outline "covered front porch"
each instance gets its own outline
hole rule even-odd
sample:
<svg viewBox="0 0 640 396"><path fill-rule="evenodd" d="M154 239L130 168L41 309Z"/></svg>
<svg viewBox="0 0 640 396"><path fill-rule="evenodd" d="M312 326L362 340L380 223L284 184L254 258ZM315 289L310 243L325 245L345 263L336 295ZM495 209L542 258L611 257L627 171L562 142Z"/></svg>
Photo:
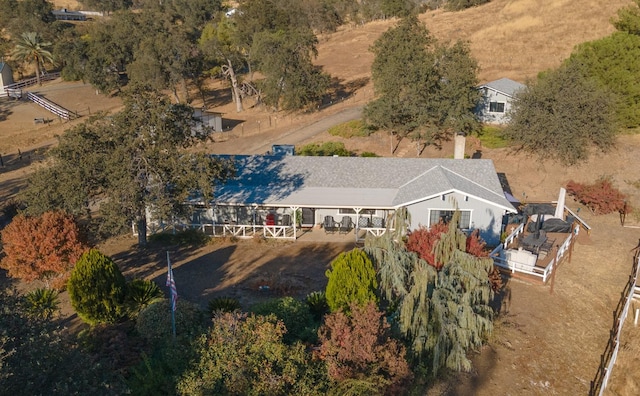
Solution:
<svg viewBox="0 0 640 396"><path fill-rule="evenodd" d="M392 208L343 208L286 206L232 205L220 205L206 206L200 204L190 207L191 216L170 221L154 220L148 215L147 229L149 234L170 231L179 231L194 229L212 237L261 238L273 239L296 240L300 237L313 231L316 235L320 232L326 235L343 235L352 237L355 242L363 242L368 235L379 237L387 231L387 223L392 221L396 210ZM135 225L132 232L137 235Z"/></svg>

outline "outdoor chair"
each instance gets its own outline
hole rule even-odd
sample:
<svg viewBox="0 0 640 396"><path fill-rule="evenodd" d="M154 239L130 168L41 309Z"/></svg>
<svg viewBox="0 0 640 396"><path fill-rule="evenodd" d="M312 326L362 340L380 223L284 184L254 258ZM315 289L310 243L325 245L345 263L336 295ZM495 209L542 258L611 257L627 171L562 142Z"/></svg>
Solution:
<svg viewBox="0 0 640 396"><path fill-rule="evenodd" d="M266 215L265 225L269 226L273 226L276 225L276 216L274 213L270 213Z"/></svg>
<svg viewBox="0 0 640 396"><path fill-rule="evenodd" d="M285 226L291 226L291 215L287 214L283 214L282 217L282 225Z"/></svg>
<svg viewBox="0 0 640 396"><path fill-rule="evenodd" d="M336 223L333 217L334 216L325 216L323 223L323 227L325 231L325 233L330 232L334 232L338 230L339 228L338 223Z"/></svg>
<svg viewBox="0 0 640 396"><path fill-rule="evenodd" d="M343 233L341 232L347 233L351 231L353 224L352 219L348 216L344 216L344 218L343 216L339 225L339 232Z"/></svg>
<svg viewBox="0 0 640 396"><path fill-rule="evenodd" d="M373 227L376 228L384 228L384 219L381 217L373 217L372 222Z"/></svg>
<svg viewBox="0 0 640 396"><path fill-rule="evenodd" d="M369 223L369 218L365 217L360 217L358 220L358 228L367 228L370 226Z"/></svg>

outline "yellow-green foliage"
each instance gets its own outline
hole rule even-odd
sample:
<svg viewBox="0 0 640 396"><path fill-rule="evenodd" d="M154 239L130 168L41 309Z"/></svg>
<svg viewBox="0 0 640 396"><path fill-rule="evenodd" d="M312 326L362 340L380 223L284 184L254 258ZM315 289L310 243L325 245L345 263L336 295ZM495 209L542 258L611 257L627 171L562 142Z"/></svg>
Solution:
<svg viewBox="0 0 640 396"><path fill-rule="evenodd" d="M504 133L503 129L499 127L487 125L483 127L482 131L478 136L481 142L483 147L490 148L503 148L508 146L509 142L505 138L503 134Z"/></svg>
<svg viewBox="0 0 640 396"><path fill-rule="evenodd" d="M378 298L376 292L378 285L375 270L371 260L365 252L359 249L354 250L340 254L331 264L331 269L326 271L328 282L326 290L326 296L329 307L332 312L340 310L348 310L350 303L356 303L359 305L363 305L371 301L378 303Z"/></svg>
<svg viewBox="0 0 640 396"><path fill-rule="evenodd" d="M73 270L67 286L72 306L82 320L92 326L101 323L114 323L121 319L125 313L124 303L126 286L126 280L115 263L107 256L95 249L91 249L80 257Z"/></svg>
<svg viewBox="0 0 640 396"><path fill-rule="evenodd" d="M370 132L362 120L353 120L331 127L328 131L329 134L333 136L339 136L344 138L359 137L364 137L369 136Z"/></svg>

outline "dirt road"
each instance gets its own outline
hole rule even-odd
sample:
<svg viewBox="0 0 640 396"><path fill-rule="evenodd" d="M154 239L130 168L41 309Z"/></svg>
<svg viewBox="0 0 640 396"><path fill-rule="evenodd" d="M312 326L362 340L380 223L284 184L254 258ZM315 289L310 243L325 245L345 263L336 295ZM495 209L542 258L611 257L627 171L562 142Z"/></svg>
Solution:
<svg viewBox="0 0 640 396"><path fill-rule="evenodd" d="M273 144L287 144L298 145L326 131L333 126L338 125L351 120L362 118L362 106L358 106L351 108L347 108L336 113L327 115L320 118L292 128L282 128L264 133L259 136L234 137L224 142L217 142L210 146L210 151L214 154L263 154L271 150Z"/></svg>

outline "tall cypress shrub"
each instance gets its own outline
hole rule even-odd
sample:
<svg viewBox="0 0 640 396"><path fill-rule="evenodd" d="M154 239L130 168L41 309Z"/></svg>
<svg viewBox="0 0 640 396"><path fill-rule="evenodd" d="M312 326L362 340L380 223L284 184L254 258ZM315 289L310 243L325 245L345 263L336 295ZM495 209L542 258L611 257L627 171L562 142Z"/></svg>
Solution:
<svg viewBox="0 0 640 396"><path fill-rule="evenodd" d="M376 292L378 285L376 273L371 260L365 252L359 249L354 250L340 254L331 264L331 269L326 272L328 279L326 291L327 302L331 311L348 310L351 303L355 303L361 306L371 301L377 304L378 300Z"/></svg>
<svg viewBox="0 0 640 396"><path fill-rule="evenodd" d="M92 326L101 323L114 323L123 317L125 312L124 305L126 281L116 264L108 257L95 249L92 249L81 256L71 274L68 286L72 306L81 319Z"/></svg>

